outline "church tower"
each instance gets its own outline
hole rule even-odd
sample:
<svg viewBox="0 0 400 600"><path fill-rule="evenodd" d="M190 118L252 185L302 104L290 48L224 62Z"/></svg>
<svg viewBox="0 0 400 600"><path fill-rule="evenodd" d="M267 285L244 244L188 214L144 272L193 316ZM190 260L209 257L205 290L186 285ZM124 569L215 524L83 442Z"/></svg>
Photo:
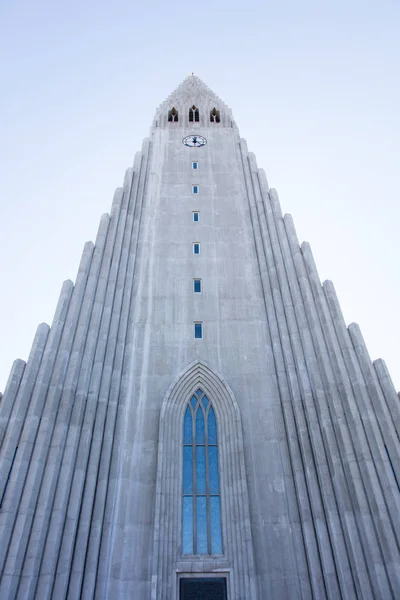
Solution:
<svg viewBox="0 0 400 600"><path fill-rule="evenodd" d="M332 283L320 282L308 243L299 246L291 217L281 213L278 197L240 135L230 110L198 77L191 75L159 106L149 135L115 194L110 214L102 215L96 241L86 243L75 283L64 282L52 325L40 324L27 363L15 360L0 408L0 600L55 599L175 600L400 599L400 419L399 400L382 359L372 363L357 325L346 327Z"/></svg>

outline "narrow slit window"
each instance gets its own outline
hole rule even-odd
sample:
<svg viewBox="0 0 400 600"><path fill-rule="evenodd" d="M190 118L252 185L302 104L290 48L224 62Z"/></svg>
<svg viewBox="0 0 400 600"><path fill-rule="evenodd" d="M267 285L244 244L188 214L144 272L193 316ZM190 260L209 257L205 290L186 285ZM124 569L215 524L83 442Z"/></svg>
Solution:
<svg viewBox="0 0 400 600"><path fill-rule="evenodd" d="M193 220L194 222L198 222L199 220L199 213L198 211L194 211L193 214Z"/></svg>
<svg viewBox="0 0 400 600"><path fill-rule="evenodd" d="M194 104L193 106L189 108L189 122L199 122L199 110Z"/></svg>
<svg viewBox="0 0 400 600"><path fill-rule="evenodd" d="M210 112L210 120L211 122L220 123L220 111L216 110L215 106Z"/></svg>
<svg viewBox="0 0 400 600"><path fill-rule="evenodd" d="M200 243L196 243L198 242L194 243L193 244L193 253L196 254L200 254Z"/></svg>
<svg viewBox="0 0 400 600"><path fill-rule="evenodd" d="M199 186L197 185L193 185L193 189L192 187L193 194L199 194Z"/></svg>
<svg viewBox="0 0 400 600"><path fill-rule="evenodd" d="M194 325L194 335L195 339L202 339L203 337L203 323L201 322L195 322ZM200 472L199 474L198 472L199 479L200 483L202 481ZM204 483L204 488L205 486L205 481Z"/></svg>
<svg viewBox="0 0 400 600"><path fill-rule="evenodd" d="M192 163L192 169L197 170L198 168L198 163L199 162L195 161L193 162Z"/></svg>
<svg viewBox="0 0 400 600"><path fill-rule="evenodd" d="M178 111L177 111L174 106L168 113L168 121L171 122L177 122L178 120Z"/></svg>
<svg viewBox="0 0 400 600"><path fill-rule="evenodd" d="M194 293L200 293L201 291L201 279L194 279L193 282Z"/></svg>

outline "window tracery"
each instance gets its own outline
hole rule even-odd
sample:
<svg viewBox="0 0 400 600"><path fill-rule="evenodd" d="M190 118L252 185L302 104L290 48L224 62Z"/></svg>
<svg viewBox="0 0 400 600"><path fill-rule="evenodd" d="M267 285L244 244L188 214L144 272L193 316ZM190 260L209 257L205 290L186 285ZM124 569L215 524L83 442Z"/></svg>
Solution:
<svg viewBox="0 0 400 600"><path fill-rule="evenodd" d="M216 110L215 106L210 112L210 120L211 122L220 123L220 111Z"/></svg>
<svg viewBox="0 0 400 600"><path fill-rule="evenodd" d="M199 110L194 104L193 106L189 108L189 122L199 122Z"/></svg>
<svg viewBox="0 0 400 600"><path fill-rule="evenodd" d="M218 458L218 449L217 426L214 410L209 400L202 390L198 389L192 397L186 408L183 427L183 487L182 510L182 555L193 555L200 554L207 555L222 554L221 509Z"/></svg>
<svg viewBox="0 0 400 600"><path fill-rule="evenodd" d="M178 112L175 108L174 106L168 113L168 121L171 122L178 122L179 113Z"/></svg>

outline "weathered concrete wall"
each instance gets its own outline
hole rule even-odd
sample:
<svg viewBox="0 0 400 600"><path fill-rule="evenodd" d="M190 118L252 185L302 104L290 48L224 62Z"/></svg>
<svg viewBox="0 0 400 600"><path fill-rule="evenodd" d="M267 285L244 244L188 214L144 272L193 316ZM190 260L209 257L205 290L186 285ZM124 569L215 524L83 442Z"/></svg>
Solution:
<svg viewBox="0 0 400 600"><path fill-rule="evenodd" d="M229 575L231 599L332 598L400 598L399 518L400 514L399 399L381 360L372 365L357 325L346 328L331 282L321 286L308 244L299 246L290 216L282 217L276 192L269 189L265 177L240 137L230 111L197 77L188 78L159 109L149 136L115 196L111 213L102 217L96 243L86 245L75 285L65 282L52 326L40 325L27 365L17 360L0 406L0 570L0 598L151 598L166 598L175 593L178 573L224 571ZM181 457L164 455L165 444L159 445L160 411L170 386L191 365L210 365L209 396L230 396L238 414L233 436L220 413L221 430L231 437L225 446L244 458L244 477L235 519L223 519L224 557L182 557L178 537L180 513L179 487L175 487L174 506L165 498L163 515L168 556L152 555L162 522L156 509L156 489L163 491L164 465ZM200 134L208 139L205 148L187 148L181 141L188 134ZM187 110L193 103L200 108L200 123L188 123ZM245 535L249 562L239 559L239 536ZM174 105L179 111L179 123L167 123L167 112ZM208 115L214 106L221 111L221 123L210 123ZM194 321L203 321L203 340L194 339ZM193 294L194 277L202 279L202 294ZM232 487L221 491L227 510ZM193 255L192 242L201 242L200 256ZM193 222L192 211L200 211L199 223ZM199 195L192 194L193 183L201 186ZM248 529L237 523L250 518Z"/></svg>

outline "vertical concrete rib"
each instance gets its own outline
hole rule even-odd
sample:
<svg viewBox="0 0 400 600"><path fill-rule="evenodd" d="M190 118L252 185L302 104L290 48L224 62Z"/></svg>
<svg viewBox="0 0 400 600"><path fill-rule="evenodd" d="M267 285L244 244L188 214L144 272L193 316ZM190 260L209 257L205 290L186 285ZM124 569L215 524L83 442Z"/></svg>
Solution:
<svg viewBox="0 0 400 600"><path fill-rule="evenodd" d="M118 327L120 318L123 289L123 285L118 285L118 276L126 276L126 264L121 264L123 243L126 237L127 213L130 198L131 174L126 177L123 193L118 228L108 282L98 346L96 352L94 368L94 373L89 390L89 401L92 396L97 404L96 420L85 445L90 447L89 460L80 485L84 486L84 490L74 548L75 548L68 591L68 596L74 599L83 593L83 597L92 597L94 593L81 592L82 581L85 574L94 579L96 574L96 564L89 566L87 558L87 552L89 536L95 535L95 526L92 519L93 504L100 490L98 486L98 472L103 438L105 434L104 429L108 405Z"/></svg>
<svg viewBox="0 0 400 600"><path fill-rule="evenodd" d="M264 245L267 246L267 264L274 265L280 291L275 301L278 325L290 391L290 397L282 399L293 479L295 484L292 494L295 498L296 507L291 512L298 511L299 529L297 543L302 545L300 550L296 548L296 557L305 552L307 556L307 570L300 574L301 581L309 577L315 598L338 597L338 586L335 569L333 564L329 539L326 535L318 546L317 533L311 519L310 492L307 488L314 473L310 443L310 437L305 420L302 404L302 397L310 392L310 388L301 348L294 309L294 301L291 295L292 279L289 286L288 274L285 268L287 259L282 250L282 232L278 232L278 222L283 224L278 201L272 202L268 193L268 188L264 173L259 172L255 164L252 170L254 187L259 208L259 216L263 234ZM313 516L318 524L324 512L317 514L315 502ZM303 464L304 451L308 457L309 462L307 466ZM304 473L309 474L309 482L305 480ZM324 562L324 569L321 568L321 558ZM323 530L320 525L320 535Z"/></svg>
<svg viewBox="0 0 400 600"><path fill-rule="evenodd" d="M107 491L108 475L111 445L113 440L114 427L117 404L116 400L120 377L120 355L118 355L118 345L126 333L126 321L123 317L125 295L130 296L130 290L126 290L126 283L128 276L128 264L131 253L132 237L132 230L134 219L134 210L136 202L137 184L139 176L140 163L134 165L134 169L127 173L124 186L124 209L126 214L121 247L121 253L118 268L114 304L110 332L110 338L107 348L106 366L101 384L100 395L100 401L104 398L104 408L101 421L99 421L99 439L98 448L99 458L97 464L95 486L96 492L91 505L91 520L90 535L86 555L81 592L85 598L94 596L96 581L98 560L102 528L102 522ZM117 372L118 384L112 385L112 379Z"/></svg>
<svg viewBox="0 0 400 600"><path fill-rule="evenodd" d="M46 345L45 355L47 354L49 368L44 369L38 376L38 381L31 400L26 423L27 429L23 437L27 450L25 455L27 476L19 508L19 512L11 543L7 561L6 569L13 573L14 588L10 598L14 596L23 564L25 552L29 537L39 492L54 419L56 413L67 367L70 353L70 349L75 331L81 303L79 299L86 287L87 268L92 258L92 244L87 244L84 249L76 286L67 307L62 303L63 308L53 324L50 334L54 331L54 338Z"/></svg>
<svg viewBox="0 0 400 600"><path fill-rule="evenodd" d="M284 409L283 398L291 398L291 393L281 340L281 335L278 324L280 316L284 318L279 282L277 277L275 261L273 256L267 231L260 220L251 172L251 165L245 142L242 139L240 147L248 200L263 290L270 333L271 346L273 350L277 380L281 400L280 405L275 407L276 413L275 417L287 431L288 426ZM308 583L308 577L299 577L298 566L294 561L294 546L302 558L300 570L308 569L304 564L304 544L299 547L297 534L295 540L290 542L294 545L290 548L288 569L295 573L297 581L292 578L287 583L286 594L295 596L299 594L299 586L304 582ZM293 488L288 492L293 480L293 469L290 465L292 473L288 472L287 464L288 460L286 443L280 443L280 450L281 467L285 475L285 489L287 508L282 510L291 515L291 520L294 524L298 518L292 510L296 510L290 500L293 494ZM277 564L271 569L278 574L282 567ZM283 556L287 554L287 549L281 551ZM275 556L274 552L267 551L268 555ZM268 584L273 586L277 584L273 581ZM277 508L271 507L272 514ZM253 170L257 169L253 161ZM272 594L275 588L271 587Z"/></svg>
<svg viewBox="0 0 400 600"><path fill-rule="evenodd" d="M10 417L24 372L26 364L24 360L18 359L14 361L6 386L5 391L0 400L0 449L2 446L3 440L8 426ZM1 482L1 475L0 480Z"/></svg>
<svg viewBox="0 0 400 600"><path fill-rule="evenodd" d="M315 354L293 259L293 254L300 252L294 227L283 220L276 190L271 189L269 194L271 206L269 219L271 235L276 236L282 252L281 269L286 270L287 281L282 287L289 336L300 389L293 399L293 410L302 453L301 460L296 457L299 471L295 477L302 478L304 472L308 493L308 500L301 496L301 488L298 486L299 501L304 503L302 514L302 525L305 529L306 545L309 561L310 577L318 582L320 575L320 559L327 597L337 598L344 589L347 597L352 598L355 593L354 585L347 557L336 504L330 479L327 475L329 462L321 433L321 425L314 397L322 388ZM313 545L310 544L310 534L312 530ZM318 541L315 549L314 534ZM284 282L286 278L282 273L281 277ZM319 559L315 556L315 552L319 553Z"/></svg>
<svg viewBox="0 0 400 600"><path fill-rule="evenodd" d="M85 475L84 465L88 454L88 443L81 440L90 434L94 419L95 409L92 404L96 402L96 394L91 394L87 390L88 381L91 371L90 364L97 341L99 317L95 318L92 309L90 316L91 323L85 343L85 350L81 347L88 372L84 378L80 372L75 394L72 398L73 405L72 412L68 424L64 428L60 422L58 427L61 438L59 445L65 444L59 472L57 477L54 501L41 563L37 589L35 593L41 597L47 597L51 591L56 570L57 559L63 548L61 537L63 533L72 549L75 538L73 532L76 528L81 504L81 480ZM115 224L108 227L107 243L102 259L103 280L107 281L107 262L106 253L110 254L113 246L113 235L118 219L119 204L121 195L118 191L114 198L111 221ZM96 293L96 298L93 304L97 303L98 307L97 316L102 310L102 291L97 286ZM64 572L69 573L71 556L63 562ZM74 371L69 376L71 383L75 376ZM54 552L54 548L58 548L60 553ZM79 354L79 346L75 347Z"/></svg>
<svg viewBox="0 0 400 600"><path fill-rule="evenodd" d="M104 479L104 484L96 497L95 512L99 524L89 546L90 560L97 561L95 596L106 597L112 595L115 589L111 561L114 551L118 555L115 540L122 541L122 533L117 516L118 490L118 480L121 476L119 471L124 450L122 442L122 433L127 409L134 399L128 398L126 380L129 376L129 366L132 352L133 328L132 318L135 299L133 292L133 288L143 202L143 195L150 149L148 141L143 147L143 151L135 156L134 171L138 174L135 178L128 210L129 219L133 219L131 238L125 240L124 257L127 252L127 266L123 292L123 300L112 375L107 418L107 434L103 441L101 464L101 474ZM83 584L92 587L91 577Z"/></svg>
<svg viewBox="0 0 400 600"><path fill-rule="evenodd" d="M6 502L0 515L0 528L2 535L0 546L0 567L2 574L0 589L0 595L11 599L19 579L27 538L23 536L25 519L30 517L31 512L29 502L27 509L23 504L23 496L36 495L38 486L34 478L34 484L30 488L26 486L27 477L31 466L31 459L37 431L42 418L48 382L53 368L59 341L63 331L66 315L69 309L73 287L72 282L67 281L63 285L52 325L43 354L38 374L31 386L27 386L20 397L21 406L28 408L18 444L18 449L13 468L13 476L8 486ZM17 414L16 419L23 419ZM43 332L48 327L44 325Z"/></svg>
<svg viewBox="0 0 400 600"><path fill-rule="evenodd" d="M354 597L352 579L353 575L357 598L372 598L370 584L356 525L352 517L350 495L341 464L341 459L339 447L331 417L331 403L333 383L333 376L331 372L329 358L325 347L317 309L315 305L309 278L302 253L299 249L291 217L286 214L285 219L285 227L289 233L288 239L300 289L309 330L311 337L306 340L310 353L307 358L309 372L311 377L315 405L328 464L328 468L321 469L320 477L326 486L331 481L333 485L333 498L323 494L331 536L332 545L335 550L336 565L342 582L349 581L348 591L342 586L341 591L344 597ZM342 544L342 535L345 541L350 568L348 568L346 558L341 557L338 551Z"/></svg>
<svg viewBox="0 0 400 600"><path fill-rule="evenodd" d="M399 550L395 532L400 530L399 512L400 500L397 487L392 476L385 468L388 464L387 456L376 419L359 365L342 315L337 297L332 282L326 281L323 287L337 338L337 344L334 344L333 349L341 362L340 379L345 381L346 369L352 389L348 389L347 393L342 395L345 412L354 441L354 445L370 508L371 516L375 525L376 534L382 554L382 562L386 569L392 585L394 597L400 597L400 574L395 566L400 560Z"/></svg>
<svg viewBox="0 0 400 600"><path fill-rule="evenodd" d="M298 379L300 388L293 400L293 409L301 450L301 459L295 456L292 460L297 461L296 476L299 481L297 491L301 508L302 525L305 530L306 546L309 559L310 576L318 582L320 576L319 561L314 552L319 553L328 597L337 598L344 589L348 599L355 594L354 585L347 557L336 504L330 478L326 476L328 471L328 460L321 433L321 425L315 403L313 389L318 393L322 386L317 365L317 361L312 341L292 255L300 250L298 245L296 233L288 215L282 220L279 202L276 192L273 188L270 192L271 205L269 219L270 236L277 236L277 245L280 244L283 260L279 261L280 268L285 270L287 275L287 283L284 274L281 275L284 304L288 329L296 370L294 374ZM306 479L306 490L302 492L300 484L304 472ZM317 538L317 548L315 548L314 534ZM308 490L309 499L304 497Z"/></svg>
<svg viewBox="0 0 400 600"><path fill-rule="evenodd" d="M355 562L354 571L358 578L360 585L365 584L369 575L375 594L390 599L392 593L376 538L374 524L371 514L358 460L363 463L362 457L357 456L354 445L354 439L344 412L343 403L348 401L352 394L351 388L341 358L340 348L335 348L335 334L331 317L309 245L304 242L301 247L317 312L315 322L319 349L318 354L322 358L321 365L327 386L327 392L330 398L329 407L331 414L331 422L335 432L340 450L339 459L342 466L344 479L342 484L337 491L349 490L349 510L345 512L348 523L349 530L348 543L352 551L352 558ZM367 566L366 574L362 564L358 564L364 555ZM361 545L357 544L357 539L361 539ZM365 598L367 589L363 593Z"/></svg>
<svg viewBox="0 0 400 600"><path fill-rule="evenodd" d="M73 475L77 479L82 476L83 466L87 457L87 447L83 447L81 453L77 453L79 439L91 426L84 419L86 406L90 414L91 403L88 399L88 390L99 333L101 319L103 311L105 293L118 222L118 210L114 210L114 218L107 217L107 231L97 280L94 284L92 297L85 296L79 322L82 326L81 336L77 335L74 341L64 386L50 426L51 439L43 440L43 452L46 457L46 468L43 476L37 508L32 526L32 532L24 567L23 578L18 595L19 600L29 597L35 589L46 540L50 519L54 525L51 533L58 537L64 521L66 503ZM45 573L53 563L53 554L46 556L51 564L44 564ZM79 493L75 498L75 507L80 507L81 499ZM60 493L56 495L58 481Z"/></svg>
<svg viewBox="0 0 400 600"><path fill-rule="evenodd" d="M384 446L388 456L386 469L393 469L394 475L396 481L397 491L400 480L400 457L398 451L398 445L399 441L395 426L390 412L387 405L374 368L359 327L356 323L351 323L348 328L349 335L361 369L371 400L371 407L378 422Z"/></svg>
<svg viewBox="0 0 400 600"><path fill-rule="evenodd" d="M8 428L0 452L0 498L2 498L9 469L14 458L16 449L23 425L28 405L41 363L50 328L47 324L43 323L38 327L26 367L23 371L24 375L18 389L18 393L15 401L13 404L11 414L9 418Z"/></svg>
<svg viewBox="0 0 400 600"><path fill-rule="evenodd" d="M377 376L389 410L399 438L400 440L400 401L399 396L396 392L385 362L381 359L376 359L373 363L374 368Z"/></svg>

